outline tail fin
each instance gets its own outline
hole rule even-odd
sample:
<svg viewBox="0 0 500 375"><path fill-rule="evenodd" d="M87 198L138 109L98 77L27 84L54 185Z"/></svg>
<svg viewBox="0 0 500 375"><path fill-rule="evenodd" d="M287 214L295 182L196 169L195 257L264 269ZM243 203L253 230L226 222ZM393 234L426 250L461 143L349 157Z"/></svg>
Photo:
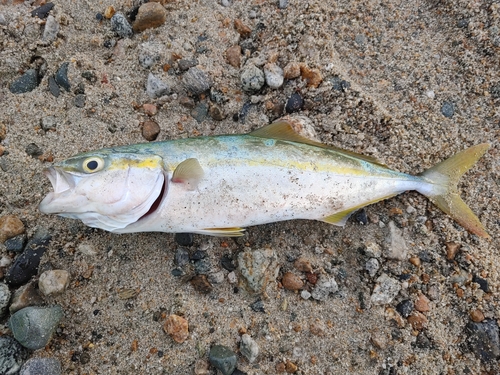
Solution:
<svg viewBox="0 0 500 375"><path fill-rule="evenodd" d="M468 171L487 150L491 145L484 143L469 148L454 155L446 160L423 172L420 176L432 184L432 189L422 189L421 193L428 197L436 206L449 215L458 223L470 232L482 237L489 238L484 227L476 216L462 199L460 198L457 187L458 182L461 176Z"/></svg>

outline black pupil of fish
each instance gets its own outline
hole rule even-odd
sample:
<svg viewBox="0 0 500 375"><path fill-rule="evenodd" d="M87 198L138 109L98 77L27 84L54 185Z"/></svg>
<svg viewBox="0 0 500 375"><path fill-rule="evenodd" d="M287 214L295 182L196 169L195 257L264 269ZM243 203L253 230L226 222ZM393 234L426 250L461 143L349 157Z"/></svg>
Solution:
<svg viewBox="0 0 500 375"><path fill-rule="evenodd" d="M93 161L89 161L87 164L87 168L90 170L94 170L97 169L98 165L98 162L94 160Z"/></svg>

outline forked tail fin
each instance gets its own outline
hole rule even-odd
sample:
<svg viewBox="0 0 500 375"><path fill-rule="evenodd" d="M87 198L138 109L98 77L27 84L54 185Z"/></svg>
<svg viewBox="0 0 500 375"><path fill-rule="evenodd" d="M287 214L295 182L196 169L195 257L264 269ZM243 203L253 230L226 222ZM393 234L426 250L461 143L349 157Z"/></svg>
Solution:
<svg viewBox="0 0 500 375"><path fill-rule="evenodd" d="M491 145L484 143L469 148L456 154L444 161L425 171L421 175L426 181L431 183L432 188L419 190L424 195L443 211L449 215L458 223L470 232L479 236L487 238L491 237L487 233L484 227L476 216L462 199L460 198L457 187L458 182L461 176L468 171L487 150Z"/></svg>

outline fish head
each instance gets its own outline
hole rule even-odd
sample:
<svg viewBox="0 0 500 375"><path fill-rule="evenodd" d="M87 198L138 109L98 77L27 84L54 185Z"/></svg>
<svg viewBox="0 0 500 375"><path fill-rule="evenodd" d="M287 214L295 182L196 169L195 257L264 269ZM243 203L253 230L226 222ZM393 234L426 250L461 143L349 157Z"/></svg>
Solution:
<svg viewBox="0 0 500 375"><path fill-rule="evenodd" d="M88 226L113 231L123 228L132 223L136 222L149 213L157 208L165 191L165 171L162 158L156 155L133 153L117 153L110 150L100 150L102 151L80 154L55 164L44 171L52 185L53 189L42 201L39 206L41 212L49 214L55 214L65 217L79 219Z"/></svg>

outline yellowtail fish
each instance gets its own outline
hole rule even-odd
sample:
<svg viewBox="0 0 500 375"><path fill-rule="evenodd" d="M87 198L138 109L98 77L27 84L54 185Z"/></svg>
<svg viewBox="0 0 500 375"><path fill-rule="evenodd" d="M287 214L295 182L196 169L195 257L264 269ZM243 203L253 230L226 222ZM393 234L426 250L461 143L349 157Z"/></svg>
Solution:
<svg viewBox="0 0 500 375"><path fill-rule="evenodd" d="M365 206L413 189L424 195L471 233L484 237L488 237L483 225L460 197L457 188L458 179L490 148L488 144L477 145L460 152L417 176L410 175L392 170L372 158L312 141L295 133L289 123L283 121L271 124L248 134L191 138L118 147L83 153L56 164L45 171L54 188L40 203L40 210L44 213L79 219L88 226L119 233L154 231L165 232L186 232L220 236L241 236L244 227L293 219L312 219L343 226L352 213Z"/></svg>

